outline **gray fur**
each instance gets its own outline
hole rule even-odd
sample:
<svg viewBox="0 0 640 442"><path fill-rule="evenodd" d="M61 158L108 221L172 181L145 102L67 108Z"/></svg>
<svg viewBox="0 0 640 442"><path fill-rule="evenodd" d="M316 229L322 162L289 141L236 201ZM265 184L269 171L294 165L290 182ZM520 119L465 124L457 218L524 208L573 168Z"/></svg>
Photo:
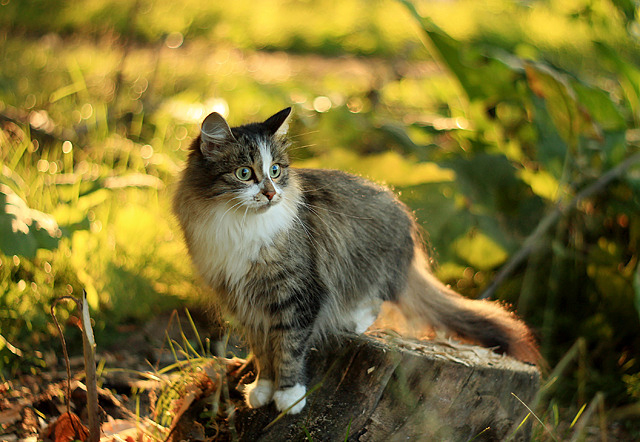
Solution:
<svg viewBox="0 0 640 442"><path fill-rule="evenodd" d="M261 383L253 385L246 396L250 406L261 406L273 397L280 410L293 405L304 388L304 360L313 341L341 330L363 331L375 317L382 301L391 301L398 304L407 317L436 325L524 359L536 358L536 350L525 325L495 303L471 301L447 289L429 273L415 220L407 208L387 189L356 176L333 170L296 169L289 166L285 134L291 109L285 109L264 122L229 129L223 118L216 114L209 115L203 124L203 133L194 142L174 200L174 211L178 216L193 263L213 291L212 299L225 313L234 317L242 329L259 364ZM249 167L254 171L250 182L239 180L234 172L241 167ZM273 179L267 175L274 163L280 166L280 175ZM305 404L303 400L290 411L299 412ZM276 192L272 200L265 197L267 191Z"/></svg>

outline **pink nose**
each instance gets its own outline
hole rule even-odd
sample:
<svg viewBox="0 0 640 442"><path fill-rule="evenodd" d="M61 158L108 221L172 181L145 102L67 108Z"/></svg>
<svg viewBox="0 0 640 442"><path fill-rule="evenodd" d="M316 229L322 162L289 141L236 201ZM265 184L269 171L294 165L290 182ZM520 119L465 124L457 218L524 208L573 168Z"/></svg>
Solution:
<svg viewBox="0 0 640 442"><path fill-rule="evenodd" d="M272 190L266 190L262 193L267 197L270 202L272 199L276 194L276 192Z"/></svg>

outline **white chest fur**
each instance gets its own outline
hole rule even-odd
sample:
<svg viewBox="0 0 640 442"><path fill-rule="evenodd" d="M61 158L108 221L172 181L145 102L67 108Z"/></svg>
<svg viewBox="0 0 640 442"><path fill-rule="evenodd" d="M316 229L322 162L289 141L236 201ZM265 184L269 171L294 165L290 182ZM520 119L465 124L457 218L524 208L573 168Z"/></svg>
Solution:
<svg viewBox="0 0 640 442"><path fill-rule="evenodd" d="M243 208L233 208L231 203L215 206L199 217L198 222L192 223L187 228L193 261L205 281L215 287L224 282L228 287L237 287L249 271L251 264L259 260L261 248L270 246L277 235L289 229L295 220L297 208L295 202L283 197L283 200L264 211L260 212Z"/></svg>

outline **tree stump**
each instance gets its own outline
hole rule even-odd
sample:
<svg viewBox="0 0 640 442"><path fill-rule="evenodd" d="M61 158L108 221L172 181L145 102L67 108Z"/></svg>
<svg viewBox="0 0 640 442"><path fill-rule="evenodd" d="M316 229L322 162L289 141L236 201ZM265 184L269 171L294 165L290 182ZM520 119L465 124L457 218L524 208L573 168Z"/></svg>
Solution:
<svg viewBox="0 0 640 442"><path fill-rule="evenodd" d="M322 350L313 349L308 359L308 390L316 389L308 396L306 408L299 415L287 415L274 423L278 413L273 404L257 409L240 408L234 419L239 438L243 441L293 441L297 440L334 441L346 440L367 441L421 440L428 441L482 441L511 439L517 441L529 440L531 418L521 425L529 412L521 402L530 405L539 387L540 376L537 368L479 347L448 342L416 341L388 335L370 336L345 336L340 337L340 344L325 345Z"/></svg>

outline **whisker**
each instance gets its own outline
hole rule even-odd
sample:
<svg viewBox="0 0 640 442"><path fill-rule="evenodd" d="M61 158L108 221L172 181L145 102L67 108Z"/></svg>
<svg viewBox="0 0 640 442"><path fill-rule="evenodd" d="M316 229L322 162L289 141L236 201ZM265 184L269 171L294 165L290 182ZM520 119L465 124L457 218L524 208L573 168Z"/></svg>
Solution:
<svg viewBox="0 0 640 442"><path fill-rule="evenodd" d="M308 204L303 202L302 203L307 209L313 213L322 221L329 231L331 231L332 230L330 226L326 221L323 216L312 207Z"/></svg>
<svg viewBox="0 0 640 442"><path fill-rule="evenodd" d="M298 146L294 146L290 147L287 149L289 152L306 148L319 146L318 145L317 143L313 143L311 144L307 144Z"/></svg>
<svg viewBox="0 0 640 442"><path fill-rule="evenodd" d="M291 139L298 138L304 136L319 133L321 132L318 130L314 130L316 131L311 131L300 133L293 135L288 135L288 138Z"/></svg>
<svg viewBox="0 0 640 442"><path fill-rule="evenodd" d="M227 209L223 214L220 219L221 222L224 217L229 211L242 204L245 201L242 199L243 198L238 196L231 199L231 201L238 200L239 200L238 203L236 203Z"/></svg>
<svg viewBox="0 0 640 442"><path fill-rule="evenodd" d="M244 200L241 196L237 196L233 198L230 200L232 201L236 200L240 200L227 209L219 219L217 223L216 233L219 237L220 231L221 227L222 228L223 224L223 220L227 213L233 209L243 204Z"/></svg>
<svg viewBox="0 0 640 442"><path fill-rule="evenodd" d="M317 241L313 238L310 231L309 231L307 226L305 225L303 220L297 215L296 216L295 214L294 219L298 221L303 230L310 241L310 243L316 252L316 253L320 254Z"/></svg>
<svg viewBox="0 0 640 442"><path fill-rule="evenodd" d="M326 188L330 188L332 186L331 184L327 184L327 185L320 187L311 189L303 190L299 190L303 193L308 193L317 191L322 190Z"/></svg>
<svg viewBox="0 0 640 442"><path fill-rule="evenodd" d="M362 217L342 212L336 211L331 210L325 207L322 207L305 202L302 202L303 206L304 205L310 210L313 208L319 210L324 210L328 212L344 216L349 218L363 220L371 220L374 218L370 217ZM313 212L319 217L323 217L318 212L314 211Z"/></svg>
<svg viewBox="0 0 640 442"><path fill-rule="evenodd" d="M245 211L243 215L242 222L242 229L244 230L246 226L246 218L249 208L249 206L246 206Z"/></svg>
<svg viewBox="0 0 640 442"><path fill-rule="evenodd" d="M311 234L308 228L298 214L294 211L293 207L285 206L285 210L289 212L293 217L294 220L297 221L300 226L310 241L310 243L316 252L316 253L320 253L318 248L318 244ZM285 196L282 198L287 201L291 202L292 200Z"/></svg>

